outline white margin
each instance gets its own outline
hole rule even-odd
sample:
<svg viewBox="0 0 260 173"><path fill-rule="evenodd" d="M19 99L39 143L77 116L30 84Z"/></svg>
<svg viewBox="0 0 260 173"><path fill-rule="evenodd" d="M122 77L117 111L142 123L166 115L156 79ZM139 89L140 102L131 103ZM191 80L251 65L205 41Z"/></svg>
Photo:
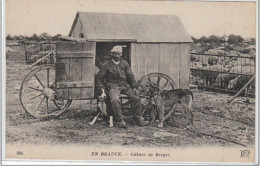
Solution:
<svg viewBox="0 0 260 173"><path fill-rule="evenodd" d="M259 84L259 10L259 1L256 1L256 68L256 89L257 87L255 95L256 99L255 106L256 111L255 118L255 163L259 165L259 122L260 124L259 119Z"/></svg>
<svg viewBox="0 0 260 173"><path fill-rule="evenodd" d="M256 73L256 85L257 87L255 99L256 99L255 106L256 110L255 119L255 163L239 163L227 162L223 163L217 162L184 162L186 163L180 162L152 162L144 161L140 162L132 161L93 161L85 160L87 161L65 160L58 160L60 161L54 160L29 160L23 159L25 160L5 159L5 137L6 127L5 129L6 112L5 107L6 109L6 56L5 49L6 45L5 26L5 0L2 0L1 7L2 7L1 26L2 31L1 36L2 36L1 41L2 41L1 48L1 52L2 56L1 61L1 83L2 81L1 90L2 101L1 108L1 120L2 125L1 132L1 142L2 144L1 149L2 153L1 164L4 165L53 165L51 166L58 165L102 165L106 166L117 165L220 165L224 166L231 165L240 165L238 166L247 165L259 165L259 116L258 103L259 94L258 90L259 84L259 54L258 50L259 50L259 20L259 0L227 0L233 2L256 2L256 66L257 64ZM226 0L206 0L205 1L211 1L222 2ZM203 2L202 0L192 0L197 1ZM185 1L193 1L191 0L182 0Z"/></svg>
<svg viewBox="0 0 260 173"><path fill-rule="evenodd" d="M2 146L1 144L2 157L1 155L2 162L5 158L5 138L6 126L5 122L6 118L6 109L5 111L6 105L6 58L5 47L6 43L5 34L5 0L3 0L1 4L2 9L1 20L2 25L1 23L2 29L1 27L2 33L1 42L2 44L1 49L2 53L1 64L1 83L2 81L1 90L1 99L2 97L1 103L2 101L1 108L1 123L2 127L1 136L2 137L1 140Z"/></svg>

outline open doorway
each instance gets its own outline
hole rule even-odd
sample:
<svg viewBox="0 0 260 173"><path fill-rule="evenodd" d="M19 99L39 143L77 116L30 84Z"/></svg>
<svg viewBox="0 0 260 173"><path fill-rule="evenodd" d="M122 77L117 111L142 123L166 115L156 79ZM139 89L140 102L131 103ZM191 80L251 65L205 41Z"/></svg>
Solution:
<svg viewBox="0 0 260 173"><path fill-rule="evenodd" d="M114 46L120 45L125 47L123 47L123 52L122 56L123 60L127 61L130 66L131 66L130 48L130 43L126 42L97 42L96 45L96 55L95 66L98 66L96 67L101 68L103 64L109 60L110 58L110 52Z"/></svg>

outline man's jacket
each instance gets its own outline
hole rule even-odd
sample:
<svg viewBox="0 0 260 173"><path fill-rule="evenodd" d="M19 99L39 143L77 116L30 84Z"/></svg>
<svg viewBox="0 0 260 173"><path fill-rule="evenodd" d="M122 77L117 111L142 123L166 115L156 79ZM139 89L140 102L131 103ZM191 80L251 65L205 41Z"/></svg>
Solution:
<svg viewBox="0 0 260 173"><path fill-rule="evenodd" d="M108 91L109 90L117 87L121 87L123 91L127 91L127 89L136 87L136 81L131 69L131 68L127 62L123 60L121 60L119 64L116 65L112 60L110 60L103 65L101 69L97 75L96 80L96 84L99 89L104 88Z"/></svg>

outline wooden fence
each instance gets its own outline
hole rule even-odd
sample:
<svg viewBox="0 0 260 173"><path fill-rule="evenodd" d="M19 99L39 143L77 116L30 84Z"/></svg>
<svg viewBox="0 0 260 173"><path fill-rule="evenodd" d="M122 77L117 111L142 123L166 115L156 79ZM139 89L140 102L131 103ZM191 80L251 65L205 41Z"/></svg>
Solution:
<svg viewBox="0 0 260 173"><path fill-rule="evenodd" d="M201 54L195 53L191 53L190 60L191 60L190 73L190 83L196 85L200 88L204 88L213 90L217 91L237 93L251 78L255 73L255 57L230 56L223 55ZM255 80L253 80L248 86L246 90L245 90L248 95L255 95Z"/></svg>
<svg viewBox="0 0 260 173"><path fill-rule="evenodd" d="M43 41L39 42L33 41L27 41L23 42L25 52L26 64L31 64L36 62L43 57L47 55L50 56L37 64L39 65L44 64L49 64L54 63L55 55L55 53L53 53L56 47L55 42L49 41Z"/></svg>

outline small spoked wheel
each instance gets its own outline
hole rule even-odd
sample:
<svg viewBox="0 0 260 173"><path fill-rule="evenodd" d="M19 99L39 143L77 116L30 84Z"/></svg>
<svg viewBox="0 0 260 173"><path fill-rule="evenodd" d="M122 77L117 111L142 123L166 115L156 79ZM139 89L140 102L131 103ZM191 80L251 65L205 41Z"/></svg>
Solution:
<svg viewBox="0 0 260 173"><path fill-rule="evenodd" d="M151 73L149 74L144 76L137 82L141 100L141 112L142 116L147 117L145 116L150 116L151 110L152 104L153 106L153 101L152 99L155 89L166 90L172 90L176 88L176 86L173 80L168 76L164 74L160 73Z"/></svg>
<svg viewBox="0 0 260 173"><path fill-rule="evenodd" d="M37 68L28 73L23 82L20 89L20 100L23 107L27 113L36 118L43 118L52 116L57 117L67 110L73 100L65 100L58 98L55 92L55 65L45 65Z"/></svg>

